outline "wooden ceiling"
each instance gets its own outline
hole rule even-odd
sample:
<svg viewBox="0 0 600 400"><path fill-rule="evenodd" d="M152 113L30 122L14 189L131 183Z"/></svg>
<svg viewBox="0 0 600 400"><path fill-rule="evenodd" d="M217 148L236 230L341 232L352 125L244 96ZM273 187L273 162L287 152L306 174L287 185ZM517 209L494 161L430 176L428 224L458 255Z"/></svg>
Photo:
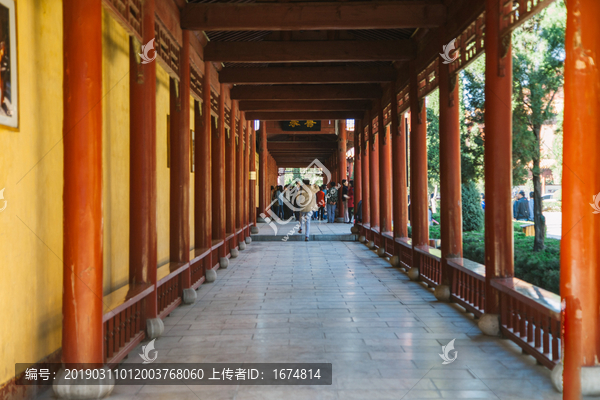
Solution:
<svg viewBox="0 0 600 400"><path fill-rule="evenodd" d="M231 98L237 101L248 119L272 120L311 119L315 120L362 119L365 113L379 103L386 87L394 86L399 70L406 69L407 62L417 58L420 36L429 29L439 27L447 22L449 3L466 0L430 0L324 1L232 0L190 0L181 12L181 28L204 32L209 41L204 50L205 60L222 64L219 76L221 83L232 85ZM335 134L322 135L331 139L315 141L310 145L294 143L290 134L278 134L277 139L269 137L268 148L282 167L288 162L312 161L317 156L324 162L337 148Z"/></svg>

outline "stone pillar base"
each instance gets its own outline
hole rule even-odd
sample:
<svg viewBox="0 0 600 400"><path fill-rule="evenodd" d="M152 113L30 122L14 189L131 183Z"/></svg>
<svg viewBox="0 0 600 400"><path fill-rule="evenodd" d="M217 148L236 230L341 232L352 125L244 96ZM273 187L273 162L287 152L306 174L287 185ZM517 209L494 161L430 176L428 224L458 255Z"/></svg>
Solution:
<svg viewBox="0 0 600 400"><path fill-rule="evenodd" d="M359 233L359 228L355 226L352 226L350 232L351 230L351 233L355 234Z"/></svg>
<svg viewBox="0 0 600 400"><path fill-rule="evenodd" d="M206 269L205 278L207 283L210 283L216 281L217 276L217 272L216 271L212 269L208 269L207 271Z"/></svg>
<svg viewBox="0 0 600 400"><path fill-rule="evenodd" d="M386 253L385 250L386 249L382 246L377 249L376 254L381 257L384 257Z"/></svg>
<svg viewBox="0 0 600 400"><path fill-rule="evenodd" d="M220 257L219 262L219 264L220 268L224 269L228 268L229 264L229 259L226 257Z"/></svg>
<svg viewBox="0 0 600 400"><path fill-rule="evenodd" d="M407 274L410 280L411 279L413 281L418 281L420 273L419 272L419 268L415 267L412 267L408 270Z"/></svg>
<svg viewBox="0 0 600 400"><path fill-rule="evenodd" d="M230 250L231 258L237 258L239 255L239 250L235 248L233 248Z"/></svg>
<svg viewBox="0 0 600 400"><path fill-rule="evenodd" d="M245 238L245 243L248 244L252 243L252 238L249 236Z"/></svg>
<svg viewBox="0 0 600 400"><path fill-rule="evenodd" d="M261 217L257 217L257 223L265 223L268 222L264 219L266 218Z"/></svg>
<svg viewBox="0 0 600 400"><path fill-rule="evenodd" d="M367 241L365 236L363 235L361 235L358 239L359 242L361 243L365 243Z"/></svg>
<svg viewBox="0 0 600 400"><path fill-rule="evenodd" d="M400 264L399 256L395 255L393 256L392 256L390 260L390 264L395 267L398 267Z"/></svg>
<svg viewBox="0 0 600 400"><path fill-rule="evenodd" d="M339 223L343 223L345 222L343 217L336 217L334 221Z"/></svg>
<svg viewBox="0 0 600 400"><path fill-rule="evenodd" d="M366 244L366 245L369 249L373 249L375 246L374 241L370 240L372 241L368 241Z"/></svg>
<svg viewBox="0 0 600 400"><path fill-rule="evenodd" d="M66 372L63 368L57 374L53 384L53 391L58 398L65 399L101 399L110 395L114 388L114 379L88 379L82 378L65 380ZM107 372L104 376L108 376Z"/></svg>
<svg viewBox="0 0 600 400"><path fill-rule="evenodd" d="M600 396L600 367L594 366L591 367L581 366L581 392L582 396ZM558 392L563 392L563 364L561 360L553 369L551 373L551 379L554 386Z"/></svg>
<svg viewBox="0 0 600 400"><path fill-rule="evenodd" d="M242 251L246 249L246 245L245 241L240 241L238 245L239 249L240 250Z"/></svg>
<svg viewBox="0 0 600 400"><path fill-rule="evenodd" d="M195 290L191 288L187 288L183 290L183 303L186 304L194 304L197 298L197 294Z"/></svg>
<svg viewBox="0 0 600 400"><path fill-rule="evenodd" d="M250 229L251 234L258 234L259 232L259 228L257 226L253 225Z"/></svg>
<svg viewBox="0 0 600 400"><path fill-rule="evenodd" d="M163 334L164 330L164 324L161 318L154 318L152 319L147 319L146 322L146 329L147 337L150 339L154 339L159 337Z"/></svg>
<svg viewBox="0 0 600 400"><path fill-rule="evenodd" d="M447 285L439 285L435 288L434 293L434 295L439 301L444 302L450 302L451 292L450 287Z"/></svg>
<svg viewBox="0 0 600 400"><path fill-rule="evenodd" d="M498 314L488 314L486 313L481 316L479 321L478 326L482 332L486 335L491 336L500 336L500 322Z"/></svg>

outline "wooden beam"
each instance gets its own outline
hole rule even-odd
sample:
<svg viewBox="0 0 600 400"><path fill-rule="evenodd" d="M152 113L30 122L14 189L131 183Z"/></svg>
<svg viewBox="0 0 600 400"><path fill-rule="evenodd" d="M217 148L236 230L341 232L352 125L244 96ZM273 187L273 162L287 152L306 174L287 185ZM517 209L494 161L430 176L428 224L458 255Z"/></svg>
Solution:
<svg viewBox="0 0 600 400"><path fill-rule="evenodd" d="M283 85L261 86L236 86L231 89L230 93L231 99L238 100L354 100L377 99L382 96L382 90L380 86L375 84L359 84L355 85Z"/></svg>
<svg viewBox="0 0 600 400"><path fill-rule="evenodd" d="M258 67L240 68L236 67L224 68L219 74L220 83L235 84L313 84L336 83L379 83L390 82L396 80L397 74L396 70L392 67L317 67L276 67L262 68Z"/></svg>
<svg viewBox="0 0 600 400"><path fill-rule="evenodd" d="M264 112L246 112L246 118L250 120L272 120L276 121L293 120L326 120L349 119L362 119L364 113L360 111L320 111L315 112L311 111L281 112Z"/></svg>
<svg viewBox="0 0 600 400"><path fill-rule="evenodd" d="M204 49L204 60L216 62L243 62L247 63L284 62L288 63L299 62L348 62L371 61L397 61L414 59L416 54L416 44L411 40L388 40L386 41L272 41L250 42L209 42Z"/></svg>
<svg viewBox="0 0 600 400"><path fill-rule="evenodd" d="M344 2L274 3L235 3L187 4L181 12L181 25L183 29L211 31L220 30L235 31L282 30L326 30L371 29L431 28L442 25L446 18L446 7L438 0L426 0L422 1L396 1Z"/></svg>
<svg viewBox="0 0 600 400"><path fill-rule="evenodd" d="M239 101L239 109L242 111L365 111L371 108L371 102L363 100L318 100L310 101L312 100L267 101L248 100L250 101Z"/></svg>
<svg viewBox="0 0 600 400"><path fill-rule="evenodd" d="M337 149L337 141L327 142L329 141L297 141L275 142L267 141L267 147L270 152L288 152L296 153L301 152L326 151Z"/></svg>

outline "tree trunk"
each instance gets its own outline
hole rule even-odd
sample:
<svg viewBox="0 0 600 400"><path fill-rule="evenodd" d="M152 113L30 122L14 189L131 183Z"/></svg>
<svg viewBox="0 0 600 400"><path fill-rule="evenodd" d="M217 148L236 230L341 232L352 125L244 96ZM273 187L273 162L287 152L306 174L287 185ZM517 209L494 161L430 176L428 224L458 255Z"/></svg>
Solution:
<svg viewBox="0 0 600 400"><path fill-rule="evenodd" d="M532 173L533 177L534 195L534 213L533 217L534 223L535 235L533 251L542 251L545 247L544 243L545 237L545 218L542 213L543 206L542 201L542 193L540 161L541 156L540 147L540 142L541 126L537 125L533 127L533 132L536 138L536 145L533 158L533 169Z"/></svg>

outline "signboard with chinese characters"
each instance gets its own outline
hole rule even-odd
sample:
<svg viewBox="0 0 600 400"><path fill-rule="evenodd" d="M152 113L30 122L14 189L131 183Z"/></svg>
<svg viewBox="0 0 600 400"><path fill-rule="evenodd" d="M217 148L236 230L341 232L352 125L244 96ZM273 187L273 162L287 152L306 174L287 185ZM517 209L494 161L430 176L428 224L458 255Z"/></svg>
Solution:
<svg viewBox="0 0 600 400"><path fill-rule="evenodd" d="M283 131L321 131L321 120L314 121L316 120L292 120L290 121L280 121L280 126Z"/></svg>

